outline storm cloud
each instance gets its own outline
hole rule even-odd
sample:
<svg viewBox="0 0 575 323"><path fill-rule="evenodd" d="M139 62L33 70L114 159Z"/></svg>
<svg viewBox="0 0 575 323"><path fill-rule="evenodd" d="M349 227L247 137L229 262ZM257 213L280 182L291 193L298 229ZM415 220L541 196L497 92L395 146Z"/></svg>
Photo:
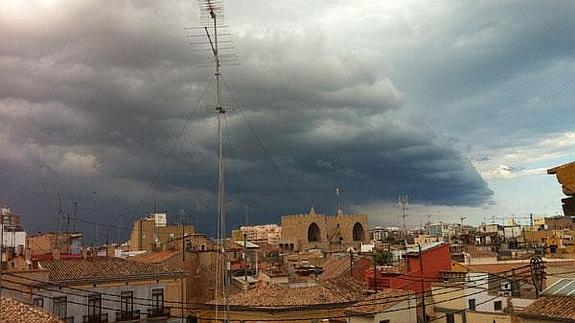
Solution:
<svg viewBox="0 0 575 323"><path fill-rule="evenodd" d="M240 57L241 66L224 66L226 114L226 156L230 226L244 222L244 206L249 205L250 223L278 222L281 214L306 211L312 204L322 212L334 213L336 204L335 187L341 185L347 211L352 211L359 205L396 201L398 195L409 194L412 200L428 205L479 206L490 203L493 193L459 146L444 137L469 138L466 129L480 136L499 126L490 122L498 89L513 88L509 81L519 77L527 83L532 72L555 65L554 57L572 55L572 40L559 47L561 31L573 24L559 4L544 11L549 20L556 16L554 31L541 27L546 23L533 14L543 9L530 3L511 19L512 5L439 2L430 12L415 11L391 16L377 10L361 18L348 3L317 4L315 20L296 4L263 2L229 3L228 13L235 50ZM152 209L155 202L175 216L183 209L191 222L195 216L202 230L211 233L215 222L216 162L216 115L207 109L213 105L213 89L204 92L213 71L192 64L197 54L189 44L182 26L197 24L197 4L185 2L130 1L64 1L20 3L3 1L0 31L0 177L0 199L25 215L23 220L35 229L50 228L56 221L55 194L59 191L67 204L78 200L82 219L114 224L122 213L124 224ZM511 120L522 109L512 106L507 111ZM509 90L506 100L513 101L518 95ZM537 51L530 46L555 48L550 51ZM513 59L518 52L526 53L527 59ZM476 120L464 111L479 111ZM529 34L540 41L533 45ZM347 25L337 19L352 21Z"/></svg>

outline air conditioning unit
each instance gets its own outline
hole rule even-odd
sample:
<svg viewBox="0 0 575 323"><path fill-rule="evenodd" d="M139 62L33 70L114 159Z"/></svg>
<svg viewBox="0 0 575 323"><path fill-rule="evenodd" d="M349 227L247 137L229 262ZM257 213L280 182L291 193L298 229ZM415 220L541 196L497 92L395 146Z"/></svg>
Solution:
<svg viewBox="0 0 575 323"><path fill-rule="evenodd" d="M502 282L501 285L501 291L511 291L512 289L512 284L509 282Z"/></svg>
<svg viewBox="0 0 575 323"><path fill-rule="evenodd" d="M503 296L507 297L508 296L512 296L511 291L500 291L499 293L498 291L498 296Z"/></svg>

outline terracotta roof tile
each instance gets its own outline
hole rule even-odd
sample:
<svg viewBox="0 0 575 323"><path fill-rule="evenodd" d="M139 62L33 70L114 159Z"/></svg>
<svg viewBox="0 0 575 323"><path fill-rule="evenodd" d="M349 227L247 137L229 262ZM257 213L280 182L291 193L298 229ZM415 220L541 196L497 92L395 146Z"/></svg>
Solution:
<svg viewBox="0 0 575 323"><path fill-rule="evenodd" d="M339 293L320 285L309 287L292 287L277 285L266 285L233 294L228 297L228 304L231 306L244 306L258 308L284 308L308 306L330 304L328 305L343 304L341 305L349 304L350 300ZM217 304L214 300L211 304Z"/></svg>
<svg viewBox="0 0 575 323"><path fill-rule="evenodd" d="M25 304L10 298L2 297L0 300L0 322L12 323L23 322L46 323L58 323L63 322L50 313L43 311L42 309Z"/></svg>
<svg viewBox="0 0 575 323"><path fill-rule="evenodd" d="M411 293L408 291L397 289L385 289L370 296L348 308L345 312L346 314L363 316L368 315L370 316L375 314L380 313L402 301L409 299Z"/></svg>
<svg viewBox="0 0 575 323"><path fill-rule="evenodd" d="M137 279L176 275L184 273L181 269L170 268L163 265L152 263L148 263L112 257L94 257L96 258L78 259L65 259L40 261L40 266L49 271L49 282L65 282L88 281L114 281L130 279Z"/></svg>
<svg viewBox="0 0 575 323"><path fill-rule="evenodd" d="M350 277L350 261L348 257L342 257L340 258L334 258L326 260L323 265L323 272L318 278L323 281L330 280L336 277L343 276ZM360 256L354 256L353 267L353 278L359 281L363 281L365 272L368 269L372 267L372 262L370 259Z"/></svg>
<svg viewBox="0 0 575 323"><path fill-rule="evenodd" d="M571 322L575 321L575 297L569 296L544 296L539 299L518 313L518 316L525 318L549 319L559 321L559 320Z"/></svg>
<svg viewBox="0 0 575 323"><path fill-rule="evenodd" d="M159 263L167 260L177 255L181 254L180 251L174 250L162 250L164 251L153 252L149 252L138 255L130 258L130 260L138 261L142 262L151 263Z"/></svg>

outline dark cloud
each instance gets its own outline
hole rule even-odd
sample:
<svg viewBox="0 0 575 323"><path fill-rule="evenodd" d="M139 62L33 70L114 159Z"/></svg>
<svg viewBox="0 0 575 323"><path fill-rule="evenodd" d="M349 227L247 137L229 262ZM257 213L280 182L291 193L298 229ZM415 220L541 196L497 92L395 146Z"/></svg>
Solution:
<svg viewBox="0 0 575 323"><path fill-rule="evenodd" d="M124 225L153 206L154 201L174 214L184 208L189 215L197 212L202 229L211 232L215 221L216 156L215 115L205 109L212 101L200 99L212 71L191 66L193 48L188 46L181 28L184 23L170 18L185 4L161 5L156 2L117 2L103 7L99 2L84 1L80 3L66 2L46 13L40 23L32 12L16 19L7 13L0 34L2 45L0 56L0 133L2 181L0 196L28 217L23 220L40 228L56 222L55 193L60 192L67 203L79 201L82 216L96 222L117 223L119 214L123 214ZM241 204L248 204L254 222L278 221L282 213L301 212L313 205L326 212L335 211L335 186L343 186L346 203L350 205L395 200L398 195L409 193L413 199L425 204L477 206L489 201L492 192L463 155L434 136L432 130L399 118L405 98L386 69L386 59L382 53L368 53L344 47L335 50L329 37L310 31L289 32L279 27L256 35L237 35L234 40L243 63L238 67L225 67L226 101L230 107L226 122L226 144L231 226L243 220ZM158 177L154 176L168 154L169 158ZM149 182L155 178L149 195Z"/></svg>

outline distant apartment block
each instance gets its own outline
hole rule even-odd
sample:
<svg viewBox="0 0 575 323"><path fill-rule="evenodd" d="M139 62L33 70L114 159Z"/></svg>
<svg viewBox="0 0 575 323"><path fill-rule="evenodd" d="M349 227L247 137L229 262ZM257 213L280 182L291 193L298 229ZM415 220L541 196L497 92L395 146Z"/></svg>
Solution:
<svg viewBox="0 0 575 323"><path fill-rule="evenodd" d="M276 224L267 224L265 225L247 226L243 226L238 230L232 230L232 236L233 240L238 241L242 241L245 233L246 237L246 240L250 242L259 243L263 242L271 244L276 245L281 241L282 235L282 227Z"/></svg>
<svg viewBox="0 0 575 323"><path fill-rule="evenodd" d="M146 218L136 220L133 225L130 237L130 251L155 251L165 249L170 245L176 247L180 245L175 241L181 241L183 236L192 236L195 232L195 227L192 225L167 225L167 215L164 211L159 213L152 213Z"/></svg>
<svg viewBox="0 0 575 323"><path fill-rule="evenodd" d="M20 254L24 252L26 241L26 234L22 228L20 224L20 215L13 212L11 208L5 207L0 207L0 228L2 231L2 239L1 243L3 248L8 248L13 249L17 254L19 250Z"/></svg>

